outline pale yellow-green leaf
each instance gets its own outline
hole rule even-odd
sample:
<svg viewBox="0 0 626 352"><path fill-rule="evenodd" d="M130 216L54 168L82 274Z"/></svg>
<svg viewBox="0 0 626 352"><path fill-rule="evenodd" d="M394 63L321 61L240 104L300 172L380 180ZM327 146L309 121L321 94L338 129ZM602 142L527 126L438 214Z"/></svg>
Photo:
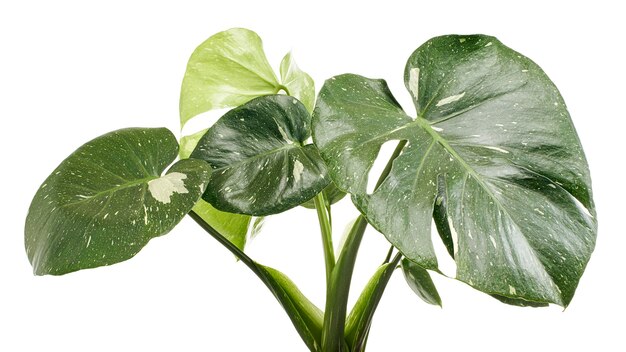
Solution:
<svg viewBox="0 0 626 352"><path fill-rule="evenodd" d="M309 112L313 111L315 103L315 91L314 82L312 78L298 67L295 61L292 57L291 53L287 53L281 62L280 68L280 72L283 86L287 87L288 94L296 98L301 101Z"/></svg>
<svg viewBox="0 0 626 352"><path fill-rule="evenodd" d="M214 35L198 46L190 57L182 84L180 102L180 118L182 127L189 120L199 114L214 109L238 106L258 96L277 93L280 89L280 85L264 53L261 40L255 32L240 28L233 28Z"/></svg>

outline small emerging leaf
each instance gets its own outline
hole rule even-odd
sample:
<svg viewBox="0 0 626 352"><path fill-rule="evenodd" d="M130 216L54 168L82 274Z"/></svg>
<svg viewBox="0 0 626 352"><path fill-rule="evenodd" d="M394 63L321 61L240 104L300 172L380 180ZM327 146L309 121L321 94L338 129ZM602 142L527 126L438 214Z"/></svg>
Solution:
<svg viewBox="0 0 626 352"><path fill-rule="evenodd" d="M227 113L215 123L201 139L191 157L207 161L213 167L214 172L203 198L218 209L229 212L260 216L278 213L296 206L313 197L327 185L326 168L314 144L303 145L310 134L310 116L303 105L295 98L282 95L276 95L257 98Z"/></svg>
<svg viewBox="0 0 626 352"><path fill-rule="evenodd" d="M190 159L180 161L173 165L165 175L161 176L162 171L176 158L178 145L172 133L164 128L147 129L133 128L120 130L103 135L85 144L63 161L42 185L32 201L26 221L25 234L26 251L36 275L52 274L59 275L83 269L113 264L133 257L150 239L167 233L188 213L200 197L209 178L211 170L203 161Z"/></svg>
<svg viewBox="0 0 626 352"><path fill-rule="evenodd" d="M370 279L359 297L346 321L346 329L345 331L346 339L351 348L350 351L360 352L365 350L367 339L374 314L386 287L396 267L398 258L390 263L386 263L379 267L375 273Z"/></svg>
<svg viewBox="0 0 626 352"><path fill-rule="evenodd" d="M441 299L429 273L418 265L405 258L404 258L401 263L405 279L410 288L414 291L417 296L421 298L425 302L434 305L442 306Z"/></svg>
<svg viewBox="0 0 626 352"><path fill-rule="evenodd" d="M310 113L312 114L315 103L315 89L313 79L306 73L299 69L292 57L291 53L287 53L281 62L280 67L280 72L283 85L288 89L288 94L296 98L301 101Z"/></svg>

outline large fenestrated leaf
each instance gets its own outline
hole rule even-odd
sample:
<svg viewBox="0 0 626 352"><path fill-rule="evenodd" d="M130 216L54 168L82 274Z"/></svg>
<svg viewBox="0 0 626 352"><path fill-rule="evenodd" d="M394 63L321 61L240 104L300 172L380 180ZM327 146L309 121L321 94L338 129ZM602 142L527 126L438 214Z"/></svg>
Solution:
<svg viewBox="0 0 626 352"><path fill-rule="evenodd" d="M405 83L415 102L418 117L412 118L405 114L389 91L385 82L352 75L343 75L328 80L320 92L313 122L313 138L329 168L329 173L336 184L353 195L353 201L372 225L382 232L408 258L427 269L437 269L437 263L430 236L433 212L445 242L450 245L457 265L457 278L484 292L536 302L549 302L565 306L569 303L594 247L597 228L588 168L584 154L563 100L552 82L535 63L491 37L476 35L435 37L416 50L410 58L405 71ZM407 140L402 154L395 160L390 174L379 188L371 194L366 193L367 177L382 144L390 140ZM435 206L444 208L434 212Z"/></svg>
<svg viewBox="0 0 626 352"><path fill-rule="evenodd" d="M311 144L305 146L305 141L310 135L310 115L302 104L295 98L282 95L259 97L228 112L215 123L200 140L190 157L205 160L213 167L214 171L203 198L219 210L258 216L278 213L298 205L313 197L327 185L326 168L315 146Z"/></svg>
<svg viewBox="0 0 626 352"><path fill-rule="evenodd" d="M181 88L180 105L180 119L182 127L189 120L199 114L210 110L238 106L258 96L277 93L281 87L264 53L261 40L255 32L241 28L233 28L214 35L197 47L190 57Z"/></svg>
<svg viewBox="0 0 626 352"><path fill-rule="evenodd" d="M83 145L62 162L40 187L30 206L25 227L25 244L29 259L37 275L51 274L58 275L82 269L112 264L131 258L152 238L168 233L190 210L202 194L209 178L211 170L203 161L191 159L183 160L173 165L164 176L160 175L176 158L178 145L172 133L165 128L132 128L115 131L99 137Z"/></svg>

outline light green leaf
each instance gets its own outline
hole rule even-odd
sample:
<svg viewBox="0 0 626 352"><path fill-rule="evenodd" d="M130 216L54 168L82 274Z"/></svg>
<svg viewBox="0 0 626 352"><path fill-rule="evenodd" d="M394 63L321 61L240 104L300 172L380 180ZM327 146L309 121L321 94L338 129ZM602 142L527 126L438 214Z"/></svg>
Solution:
<svg viewBox="0 0 626 352"><path fill-rule="evenodd" d="M211 170L203 161L190 159L180 161L173 165L165 175L161 176L166 167L176 159L178 146L175 138L169 130L163 128L147 129L134 128L115 131L99 137L85 144L64 160L44 182L32 201L26 221L25 232L26 251L36 275L52 274L59 275L83 269L113 264L133 257L150 239L167 233L188 213L200 197L208 181Z"/></svg>
<svg viewBox="0 0 626 352"><path fill-rule="evenodd" d="M373 226L383 233L406 257L427 269L438 269L430 234L433 213L441 230L447 224L448 235L441 236L450 245L457 265L457 278L484 292L534 302L554 303L565 306L569 303L594 247L597 229L588 168L583 151L562 98L554 85L537 65L490 36L438 36L419 47L409 60L405 73L405 84L415 100L417 118L411 118L404 113L389 91L385 82L352 75L344 75L328 80L320 92L313 120L313 138L329 168L330 175L339 188L352 194L354 203ZM401 155L395 160L390 174L376 191L368 195L366 190L368 173L383 143L391 140L407 140ZM445 209L434 212L434 206L445 204Z"/></svg>
<svg viewBox="0 0 626 352"><path fill-rule="evenodd" d="M250 30L239 28L234 28L214 35L198 46L190 57L182 84L180 100L180 118L182 127L189 120L199 114L214 109L238 106L258 96L277 93L281 87L264 53L261 40L257 34Z"/></svg>
<svg viewBox="0 0 626 352"><path fill-rule="evenodd" d="M197 144L201 137L205 134L208 128L186 136L183 136L180 141L180 146L179 155L180 159L187 159L195 148Z"/></svg>
<svg viewBox="0 0 626 352"><path fill-rule="evenodd" d="M193 209L203 220L211 225L225 237L241 250L243 251L247 240L248 228L251 221L251 216L246 215L223 212L213 207L205 201L200 199Z"/></svg>
<svg viewBox="0 0 626 352"><path fill-rule="evenodd" d="M257 98L227 113L215 123L201 139L191 157L207 161L213 167L214 172L203 198L218 209L229 212L260 216L278 213L296 206L313 197L327 185L326 168L314 144L303 145L310 134L310 116L303 105L295 98L282 95L276 95Z"/></svg>
<svg viewBox="0 0 626 352"><path fill-rule="evenodd" d="M428 271L416 264L405 258L404 258L401 263L405 279L407 283L417 296L421 298L426 303L434 305L442 306L441 299Z"/></svg>
<svg viewBox="0 0 626 352"><path fill-rule="evenodd" d="M296 98L301 101L310 113L312 112L315 104L315 88L313 79L306 73L299 69L295 61L292 57L291 53L287 53L281 62L280 67L280 72L283 85L287 88L288 94Z"/></svg>

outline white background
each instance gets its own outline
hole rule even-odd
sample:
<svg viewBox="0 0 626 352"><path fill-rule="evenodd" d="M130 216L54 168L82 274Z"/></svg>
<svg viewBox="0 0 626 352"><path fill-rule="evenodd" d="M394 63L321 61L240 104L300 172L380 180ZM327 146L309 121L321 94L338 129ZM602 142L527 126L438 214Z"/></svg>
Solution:
<svg viewBox="0 0 626 352"><path fill-rule="evenodd" d="M303 343L272 296L249 271L188 218L169 235L154 240L132 260L114 266L90 270L59 277L34 277L23 249L23 225L30 200L45 177L76 147L103 133L128 126L167 127L178 133L178 94L187 59L194 48L213 33L237 26L253 29L262 36L269 61L276 67L284 54L291 49L301 68L311 74L319 88L327 77L346 72L387 79L395 95L408 112L413 110L402 80L404 63L413 50L434 35L481 33L490 34L536 61L557 84L567 103L585 149L591 169L600 227L597 247L570 307L564 313L561 308L533 309L506 306L449 278L435 277L444 305L442 309L424 304L408 289L400 272L395 273L376 314L369 345L369 351L444 351L461 349L471 351L624 350L624 245L624 126L625 81L623 45L626 32L618 2L593 1L588 5L549 2L409 1L345 2L337 0L305 3L264 1L178 2L167 5L156 2L14 1L0 4L0 85L2 230L0 236L0 351L305 351ZM286 273L321 307L324 301L323 260L315 213L303 208L270 218L262 234L249 247L249 255ZM353 292L358 292L388 249L382 235L368 229L355 275ZM334 225L338 236L356 213L347 199L338 206Z"/></svg>

